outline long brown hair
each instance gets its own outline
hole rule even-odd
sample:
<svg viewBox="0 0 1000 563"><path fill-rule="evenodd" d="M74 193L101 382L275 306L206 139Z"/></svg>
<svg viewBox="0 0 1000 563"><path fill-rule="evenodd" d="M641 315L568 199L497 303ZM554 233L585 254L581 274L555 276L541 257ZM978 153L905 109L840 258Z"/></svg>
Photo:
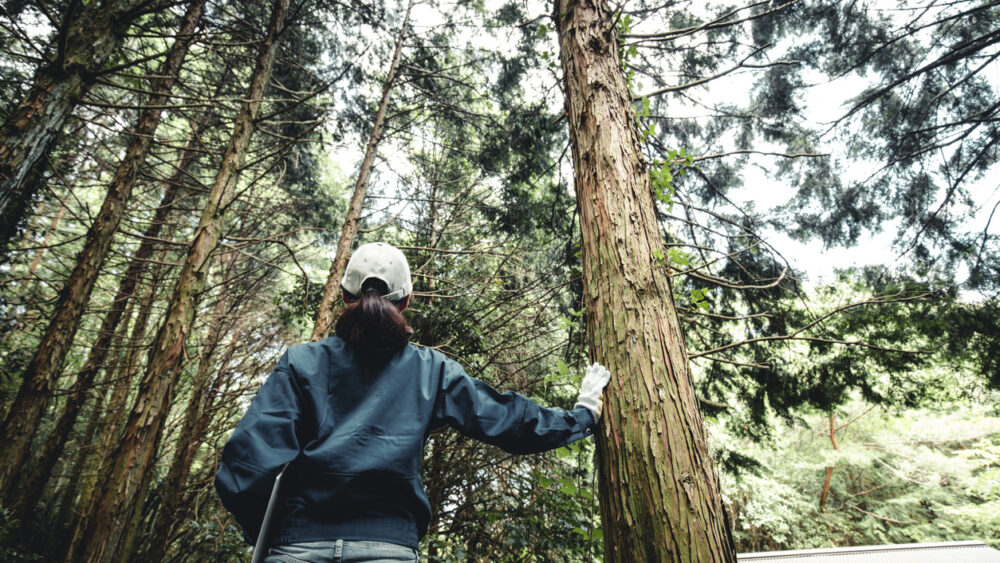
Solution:
<svg viewBox="0 0 1000 563"><path fill-rule="evenodd" d="M335 326L335 333L363 355L392 354L406 346L414 332L402 314L400 305L404 300L393 302L383 296L389 293L387 284L378 278L369 278L362 284L360 296L353 295L345 290L344 294L347 305L340 315Z"/></svg>

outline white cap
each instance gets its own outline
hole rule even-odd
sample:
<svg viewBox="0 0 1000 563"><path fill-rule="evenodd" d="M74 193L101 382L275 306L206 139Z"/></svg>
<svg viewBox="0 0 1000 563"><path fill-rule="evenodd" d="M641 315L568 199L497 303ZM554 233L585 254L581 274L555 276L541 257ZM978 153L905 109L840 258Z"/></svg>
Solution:
<svg viewBox="0 0 1000 563"><path fill-rule="evenodd" d="M389 293L383 296L391 301L397 301L404 298L412 292L412 284L409 267L405 256L398 248L381 242L363 244L353 253L347 265L341 284L342 289L355 296L360 296L363 283L370 278L376 278L385 282L388 287Z"/></svg>

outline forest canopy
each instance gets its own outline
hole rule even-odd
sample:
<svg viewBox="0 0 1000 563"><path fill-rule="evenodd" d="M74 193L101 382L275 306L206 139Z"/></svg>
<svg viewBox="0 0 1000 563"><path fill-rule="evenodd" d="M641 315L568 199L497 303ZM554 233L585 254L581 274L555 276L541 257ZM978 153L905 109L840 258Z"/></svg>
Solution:
<svg viewBox="0 0 1000 563"><path fill-rule="evenodd" d="M616 469L624 464L612 444L633 418L702 440L706 506L722 506L721 540L737 552L976 539L1000 548L1000 226L1000 2L985 0L669 2L266 0L16 0L0 8L0 503L0 560L250 560L240 531L212 487L222 447L286 347L327 337L341 305L340 278L352 248L380 240L402 249L413 272L414 296L406 314L415 344L440 350L476 378L550 406L571 408L584 366L601 359L614 375L599 436L545 454L514 456L447 430L429 434L420 471L434 515L419 554L423 560L605 561L629 540L614 519ZM631 362L659 364L642 330L675 335L662 349L681 382L672 388ZM635 465L667 472L652 450ZM631 196L619 219L608 209Z"/></svg>

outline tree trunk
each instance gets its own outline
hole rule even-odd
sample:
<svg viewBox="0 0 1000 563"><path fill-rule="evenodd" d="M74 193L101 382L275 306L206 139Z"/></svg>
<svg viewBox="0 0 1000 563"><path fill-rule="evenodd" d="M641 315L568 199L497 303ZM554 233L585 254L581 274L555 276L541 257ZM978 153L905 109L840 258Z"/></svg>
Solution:
<svg viewBox="0 0 1000 563"><path fill-rule="evenodd" d="M108 365L108 373L118 373L102 419L102 425L95 453L96 467L80 485L80 504L70 517L71 523L66 529L71 531L69 540L63 548L65 552L57 559L72 561L81 548L85 523L84 517L93 512L99 477L110 470L110 459L121 433L130 390L138 370L137 357L144 341L147 327L153 311L160 285L167 274L169 269L164 262L155 266L146 292L139 303L139 311L134 323L130 337L130 344L118 366Z"/></svg>
<svg viewBox="0 0 1000 563"><path fill-rule="evenodd" d="M53 521L58 523L55 528L58 534L68 527L71 521L68 514L73 508L83 480L84 469L92 451L95 438L104 413L99 396L94 405L86 424L85 429L78 441L79 445L77 453L72 465L66 476L67 484L60 496L56 505ZM26 522L22 520L20 525L24 526Z"/></svg>
<svg viewBox="0 0 1000 563"><path fill-rule="evenodd" d="M43 241L37 250L34 258L28 269L28 279L33 277L50 242L52 236L55 232L67 208L60 203L59 209L45 233Z"/></svg>
<svg viewBox="0 0 1000 563"><path fill-rule="evenodd" d="M0 255L14 237L27 205L33 198L39 183L28 181L32 170L45 156L58 136L65 121L81 98L89 89L131 23L132 11L148 0L113 0L106 2L70 2L59 34L54 38L58 48L55 58L37 70L31 88L0 129Z"/></svg>
<svg viewBox="0 0 1000 563"><path fill-rule="evenodd" d="M56 532L61 533L65 530L71 530L70 526L73 520L71 513L84 480L84 470L95 447L99 425L108 423L103 418L106 412L102 395L107 394L102 390L97 395L82 437L78 440L80 445L72 467L67 476L68 485L62 495L53 514ZM128 303L124 317L125 321L116 327L116 336L114 340L114 347L119 347L128 337L129 320L135 301ZM112 364L105 372L104 384L112 379L114 371ZM20 524L24 526L24 520Z"/></svg>
<svg viewBox="0 0 1000 563"><path fill-rule="evenodd" d="M214 351L223 337L223 329L228 301L225 297L228 292L224 285L212 316L208 335L204 344L177 442L174 458L163 486L162 498L151 536L143 542L149 547L140 560L147 561L163 561L167 550L171 532L174 526L182 520L179 516L183 510L183 488L199 445L207 427L206 398L216 393L223 380L222 376L212 377ZM239 340L233 337L228 351L231 355Z"/></svg>
<svg viewBox="0 0 1000 563"><path fill-rule="evenodd" d="M735 561L735 549L707 445L703 421L691 381L684 343L667 274L654 258L653 252L662 247L648 173L621 64L614 16L603 0L558 0L554 16L559 37L576 190L581 220L584 298L587 309L587 330L591 357L609 368L613 376L605 395L604 414L597 441L601 505L606 562L681 561L688 562Z"/></svg>
<svg viewBox="0 0 1000 563"><path fill-rule="evenodd" d="M826 468L826 473L819 504L821 512L825 512L826 504L828 497L834 469L833 465ZM831 412L829 417L830 439L834 450L839 450L839 447L836 438L835 414Z"/></svg>
<svg viewBox="0 0 1000 563"><path fill-rule="evenodd" d="M186 143L185 148L176 166L177 172L165 183L163 195L151 221L144 232L140 245L130 260L129 265L122 278L115 296L98 332L98 336L68 398L66 407L58 419L31 474L18 476L14 481L20 484L21 490L13 505L29 513L36 506L44 485L50 477L51 471L60 455L95 378L103 366L112 348L112 338L123 317L128 318L126 311L134 301L136 291L155 248L154 240L158 238L184 181L188 168L198 154L194 149L198 138L206 127L209 115L207 111L200 116ZM148 312L139 316L148 319Z"/></svg>
<svg viewBox="0 0 1000 563"><path fill-rule="evenodd" d="M407 6L403 22L397 36L392 60L385 80L379 105L349 207L345 217L336 252L324 289L311 338L312 342L322 339L328 335L333 324L340 300L340 286L358 229L363 202L367 192L368 182L383 129L389 98L398 69L399 62L413 0Z"/></svg>
<svg viewBox="0 0 1000 563"><path fill-rule="evenodd" d="M83 537L84 545L78 556L85 561L107 561L116 558L126 523L145 494L169 406L170 397L182 367L186 339L192 329L199 297L204 287L211 255L221 237L226 212L235 197L238 178L270 75L279 33L283 26L290 0L276 0L247 95L236 118L231 139L225 153L169 304L149 355L144 376L123 435L111 457L111 468L100 480L93 512L87 517Z"/></svg>
<svg viewBox="0 0 1000 563"><path fill-rule="evenodd" d="M19 471L80 323L88 301L123 215L140 169L148 153L161 117L161 108L166 104L203 12L205 0L193 0L184 17L176 40L160 67L145 111L141 114L134 134L111 182L101 209L88 232L84 246L77 258L77 264L62 290L52 319L24 376L24 380L0 433L0 457L9 460L0 471L0 490L7 499L12 478ZM33 508L63 447L97 371L97 367L89 360L72 388L66 407L44 451L38 468L32 474L24 491L14 502L4 502L21 510ZM92 355L101 356L110 343L115 325L120 321L124 305L137 283L126 276L104 322Z"/></svg>

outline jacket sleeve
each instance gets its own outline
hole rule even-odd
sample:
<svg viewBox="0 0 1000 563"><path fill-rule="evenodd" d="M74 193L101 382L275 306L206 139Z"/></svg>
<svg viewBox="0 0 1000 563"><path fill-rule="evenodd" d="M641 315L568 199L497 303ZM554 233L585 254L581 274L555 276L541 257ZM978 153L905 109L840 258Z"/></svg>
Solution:
<svg viewBox="0 0 1000 563"><path fill-rule="evenodd" d="M225 508L231 512L243 529L244 538L248 543L255 544L261 523L275 478L282 465L295 459L300 452L299 423L302 416L300 405L301 395L286 352L259 391L223 449L215 482L216 489Z"/></svg>
<svg viewBox="0 0 1000 563"><path fill-rule="evenodd" d="M528 398L513 392L500 393L485 382L468 376L460 365L452 360L445 359L440 375L440 381L432 426L449 425L464 435L498 447L509 453L522 454L541 452L563 446L592 434L596 423L592 414L588 409L581 407L568 410L541 407Z"/></svg>

